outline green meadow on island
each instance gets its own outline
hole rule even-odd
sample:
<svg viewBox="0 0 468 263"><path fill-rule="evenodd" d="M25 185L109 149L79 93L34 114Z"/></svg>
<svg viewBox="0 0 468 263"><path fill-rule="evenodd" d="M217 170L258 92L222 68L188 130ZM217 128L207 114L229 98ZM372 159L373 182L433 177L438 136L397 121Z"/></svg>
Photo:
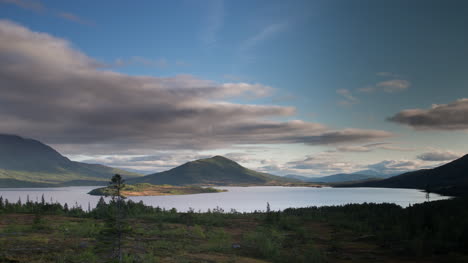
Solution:
<svg viewBox="0 0 468 263"><path fill-rule="evenodd" d="M188 186L161 185L157 185L146 183L139 183L132 185L126 185L121 191L122 196L128 197L129 196L148 196L171 195L184 195L189 194L210 193L214 193L223 192L227 190L217 189L210 187ZM110 187L103 187L101 188L94 189L87 194L93 195L104 196L111 196L113 193L113 189Z"/></svg>

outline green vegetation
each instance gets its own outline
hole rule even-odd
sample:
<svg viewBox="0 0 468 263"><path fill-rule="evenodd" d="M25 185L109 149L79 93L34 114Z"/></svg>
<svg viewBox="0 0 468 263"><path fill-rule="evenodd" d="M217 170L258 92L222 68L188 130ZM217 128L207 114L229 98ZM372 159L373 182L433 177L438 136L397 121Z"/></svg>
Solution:
<svg viewBox="0 0 468 263"><path fill-rule="evenodd" d="M347 262L466 262L468 258L468 198L457 198L449 200L429 202L404 208L391 204L370 204L288 209L281 212L273 211L247 213L227 212L217 208L205 213L185 212L150 207L129 200L121 202L122 256L122 262ZM115 218L118 200L107 203L102 199L94 210L84 212L80 207L70 207L42 202L9 202L0 197L0 262L113 262L115 243L115 224L109 224Z"/></svg>
<svg viewBox="0 0 468 263"><path fill-rule="evenodd" d="M122 196L146 196L169 195L180 195L189 194L208 193L212 193L223 192L227 190L216 189L211 187L189 186L183 186L161 185L155 185L147 183L138 183L140 184L130 185L126 184L122 191ZM88 193L92 195L110 196L113 192L113 188L108 187L94 189Z"/></svg>

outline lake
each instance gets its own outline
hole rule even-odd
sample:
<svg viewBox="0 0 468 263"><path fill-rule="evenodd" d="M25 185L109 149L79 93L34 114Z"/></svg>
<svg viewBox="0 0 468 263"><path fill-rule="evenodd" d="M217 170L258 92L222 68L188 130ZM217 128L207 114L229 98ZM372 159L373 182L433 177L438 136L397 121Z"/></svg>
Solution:
<svg viewBox="0 0 468 263"><path fill-rule="evenodd" d="M268 201L272 210L281 210L291 207L326 206L356 203L394 203L406 208L410 204L426 202L426 194L420 190L410 189L368 188L335 188L325 187L321 188L301 187L261 186L257 187L218 187L229 192L187 195L131 197L127 198L136 202L142 201L147 205L168 209L175 208L179 211L187 211L190 207L197 211L204 211L218 207L228 211L234 209L239 212L251 212L255 210L265 210ZM40 201L43 194L46 202L58 202L63 204L67 203L71 207L78 205L85 209L95 207L100 197L88 195L87 192L98 187L86 186L80 187L40 188L0 188L0 195L12 202L17 202L20 197L24 203L28 196L31 201ZM431 193L430 201L451 198Z"/></svg>

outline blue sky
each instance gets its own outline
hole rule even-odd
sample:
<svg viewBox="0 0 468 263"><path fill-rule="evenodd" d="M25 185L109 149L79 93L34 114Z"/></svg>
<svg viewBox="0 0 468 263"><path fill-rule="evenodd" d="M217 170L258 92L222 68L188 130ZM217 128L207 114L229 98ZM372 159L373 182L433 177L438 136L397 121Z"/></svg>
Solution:
<svg viewBox="0 0 468 263"><path fill-rule="evenodd" d="M34 85L37 76L25 73L38 68L28 68L20 63L38 60L38 65L53 65L60 69L70 66L62 63L83 56L94 62L80 65L89 69L86 75L59 78L61 91L48 89L59 80L41 83L35 89L58 96L68 87L83 96L62 111L70 114L66 121L56 116L63 109L29 93L19 94L40 105L46 105L44 110L0 107L0 116L8 126L0 127L0 132L17 134L40 139L56 147L70 158L148 171L164 170L194 158L223 154L249 167L278 174L296 173L306 175L317 175L357 171L379 166L383 174L428 167L452 160L468 152L468 124L468 102L462 99L468 97L468 33L468 4L464 1L217 1L140 1L136 4L125 1L52 1L0 0L0 15L5 39L17 38L33 48L56 41L67 41L58 48L44 48L47 55L31 52L29 48L4 46L0 57L5 56L3 74L12 74L8 67L12 65L24 66L23 82L5 82L11 86ZM122 74L118 94L128 94L121 98L111 95L112 84L103 92L101 85L91 92L81 84L109 77L111 72ZM143 110L132 107L143 97L157 96L161 85L165 96L183 89L174 99L179 104L174 109L160 101L149 101ZM120 118L137 128L118 126L119 132L106 136L93 136L108 127L92 129L100 119ZM99 116L76 111L76 103L90 104ZM112 97L121 103L112 109L94 107ZM185 90L208 86L210 90L191 98ZM167 115L182 121L178 123L171 118L171 125L143 125L167 120ZM58 127L27 128L55 120ZM61 70L42 68L41 76L55 75ZM42 32L51 38L39 41L34 36L35 32ZM3 105L20 105L4 94ZM197 116L209 109L214 112L212 117ZM157 87L145 96L144 85ZM135 102L123 100L129 94L135 94ZM56 99L63 102L74 97L70 94ZM147 84L132 84L132 76ZM206 127L211 127L212 136L206 136ZM265 106L262 111L249 105ZM127 117L121 112L136 111ZM195 116L185 121L186 116L189 112ZM236 108L226 110L225 103ZM145 77L157 78L146 83ZM45 114L51 119L42 122ZM131 123L136 118L142 122Z"/></svg>

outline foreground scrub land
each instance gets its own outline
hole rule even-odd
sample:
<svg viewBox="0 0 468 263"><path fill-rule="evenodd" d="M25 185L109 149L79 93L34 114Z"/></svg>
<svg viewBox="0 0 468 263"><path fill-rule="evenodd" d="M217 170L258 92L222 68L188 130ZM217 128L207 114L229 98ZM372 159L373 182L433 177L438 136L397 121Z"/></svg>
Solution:
<svg viewBox="0 0 468 263"><path fill-rule="evenodd" d="M205 213L180 213L173 209L168 211L128 201L121 205L125 215L121 222L123 262L317 262L468 262L468 200L463 198L423 203L405 209L393 204L367 204L330 207L287 209L282 212L269 211L253 213L238 213L217 208ZM111 218L116 214L115 203L107 204L102 199L96 208L87 213L80 208L63 207L59 204L35 203L10 203L0 198L0 262L111 262L116 245L115 221Z"/></svg>
<svg viewBox="0 0 468 263"><path fill-rule="evenodd" d="M122 190L122 196L150 196L173 195L198 194L199 193L210 193L225 192L226 190L211 188L213 187L187 186L159 185L155 185L147 183L139 183L141 184L130 185L126 185ZM95 189L89 192L90 195L109 196L113 194L113 189L109 187L104 187Z"/></svg>

